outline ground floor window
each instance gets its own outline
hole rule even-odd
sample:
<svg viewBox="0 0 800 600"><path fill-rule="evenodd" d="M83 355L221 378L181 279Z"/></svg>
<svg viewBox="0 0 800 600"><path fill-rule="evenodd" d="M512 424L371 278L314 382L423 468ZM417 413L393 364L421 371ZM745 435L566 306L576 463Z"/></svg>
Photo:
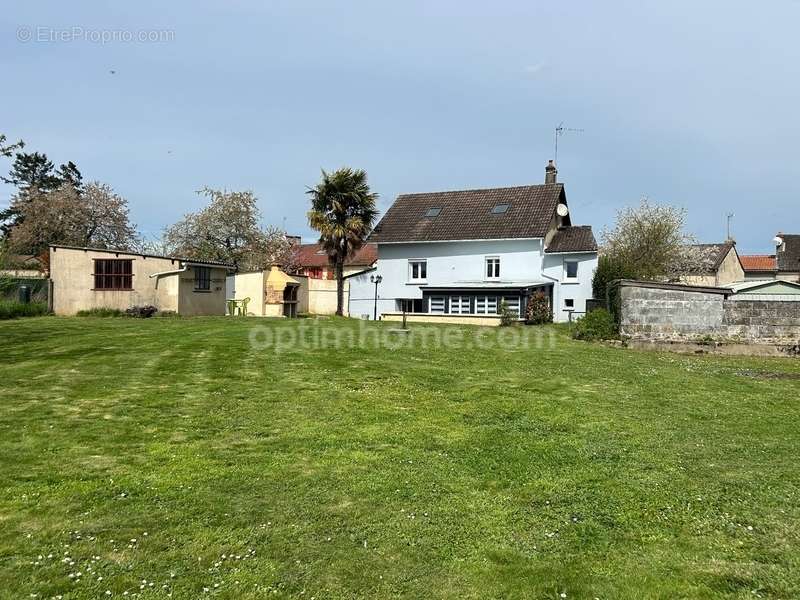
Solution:
<svg viewBox="0 0 800 600"><path fill-rule="evenodd" d="M211 269L208 267L200 267L198 266L193 268L195 274L194 287L195 291L210 291L211 287Z"/></svg>
<svg viewBox="0 0 800 600"><path fill-rule="evenodd" d="M132 259L94 259L94 290L129 290L133 289Z"/></svg>
<svg viewBox="0 0 800 600"><path fill-rule="evenodd" d="M467 296L452 296L450 299L450 313L455 314L470 314L470 298Z"/></svg>
<svg viewBox="0 0 800 600"><path fill-rule="evenodd" d="M493 296L477 296L475 300L476 305L475 308L475 314L497 314L497 310L498 306L497 297Z"/></svg>
<svg viewBox="0 0 800 600"><path fill-rule="evenodd" d="M503 298L510 310L519 316L520 312L520 300L519 296L507 296Z"/></svg>
<svg viewBox="0 0 800 600"><path fill-rule="evenodd" d="M445 308L446 298L441 296L435 296L430 298L430 313L445 313Z"/></svg>
<svg viewBox="0 0 800 600"><path fill-rule="evenodd" d="M399 312L416 313L421 313L425 312L424 307L424 303L423 299L397 299L397 309Z"/></svg>

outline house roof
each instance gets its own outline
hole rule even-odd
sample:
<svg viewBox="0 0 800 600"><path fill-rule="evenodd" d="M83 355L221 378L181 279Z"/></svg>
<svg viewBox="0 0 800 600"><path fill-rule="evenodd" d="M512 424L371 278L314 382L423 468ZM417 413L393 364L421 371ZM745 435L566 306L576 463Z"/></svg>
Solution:
<svg viewBox="0 0 800 600"><path fill-rule="evenodd" d="M759 290L767 294L800 294L800 283L791 282L773 279L767 280L758 280L732 283L730 286L736 293L752 292Z"/></svg>
<svg viewBox="0 0 800 600"><path fill-rule="evenodd" d="M324 267L329 265L329 258L319 243L313 244L303 244L295 247L293 258L295 264L301 267ZM365 244L344 262L346 266L370 266L376 262L377 258L377 246L374 244Z"/></svg>
<svg viewBox="0 0 800 600"><path fill-rule="evenodd" d="M563 183L512 187L410 194L399 195L370 235L369 242L386 243L426 241L470 240L524 238L544 238L553 221L557 204L566 202ZM565 217L565 224L570 226L569 217Z"/></svg>
<svg viewBox="0 0 800 600"><path fill-rule="evenodd" d="M190 258L169 256L143 253L132 251L73 246L65 245L49 245L53 250L62 249L79 250L83 251L100 252L117 255L140 256L144 258L153 258L177 261L200 265L219 266L234 269L235 265L228 263L217 261L202 260Z"/></svg>
<svg viewBox="0 0 800 600"><path fill-rule="evenodd" d="M723 243L705 244L694 244L688 247L693 252L697 254L698 266L696 270L703 273L716 272L720 267L730 251L735 248L735 242L728 241Z"/></svg>
<svg viewBox="0 0 800 600"><path fill-rule="evenodd" d="M800 271L800 235L796 234L778 234L783 239L785 246L785 250L777 252L777 266L779 271L784 271L795 272Z"/></svg>
<svg viewBox="0 0 800 600"><path fill-rule="evenodd" d="M775 255L740 255L740 260L743 268L746 272L761 271L773 272L777 270L777 263Z"/></svg>
<svg viewBox="0 0 800 600"><path fill-rule="evenodd" d="M597 243L594 237L591 226L570 226L559 228L557 232L546 249L546 253L579 252L593 252L598 250Z"/></svg>

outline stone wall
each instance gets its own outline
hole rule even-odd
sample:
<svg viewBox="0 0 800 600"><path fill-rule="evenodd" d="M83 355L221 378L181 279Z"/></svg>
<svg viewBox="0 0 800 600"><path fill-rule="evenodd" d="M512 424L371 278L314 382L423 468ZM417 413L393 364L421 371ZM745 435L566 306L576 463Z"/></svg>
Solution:
<svg viewBox="0 0 800 600"><path fill-rule="evenodd" d="M726 300L723 304L723 324L726 336L730 338L739 338L744 341L756 343L782 343L800 340L800 302L792 301L765 301L761 300L747 301L740 300L734 301Z"/></svg>
<svg viewBox="0 0 800 600"><path fill-rule="evenodd" d="M729 299L730 291L720 288L694 288L682 285L624 281L618 283L620 335L627 338L645 340L693 341L709 338L721 341L736 341L765 344L796 344L800 339L800 302Z"/></svg>

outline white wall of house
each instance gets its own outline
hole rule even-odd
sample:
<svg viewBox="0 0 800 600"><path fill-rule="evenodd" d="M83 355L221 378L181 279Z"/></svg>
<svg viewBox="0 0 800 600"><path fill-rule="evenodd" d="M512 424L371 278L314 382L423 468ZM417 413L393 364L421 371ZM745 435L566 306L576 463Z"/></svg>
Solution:
<svg viewBox="0 0 800 600"><path fill-rule="evenodd" d="M568 299L573 300L574 317L580 317L585 313L587 300L592 298L592 279L598 263L597 253L558 253L554 254L545 254L544 263L544 274L549 278L558 282L554 287L553 310L555 322L564 322L569 320L569 309L566 303ZM567 261L577 261L577 278L571 279L567 277Z"/></svg>
<svg viewBox="0 0 800 600"><path fill-rule="evenodd" d="M374 271L350 279L350 316L372 319L375 305L375 284L370 282L370 275L381 275L382 281L378 287L377 313L398 311L397 299L422 298L422 288L465 282L495 282L486 277L486 258L500 258L500 282L533 282L556 281L554 288L554 318L558 321L568 321L568 313L564 309L564 298L572 298L577 316L585 312L585 301L591 297L591 280L597 265L597 253L542 254L542 239L523 239L519 240L492 240L425 243L379 244L379 258ZM427 275L425 282L411 280L409 262L417 259L425 260ZM578 261L578 277L574 281L565 279L564 260Z"/></svg>

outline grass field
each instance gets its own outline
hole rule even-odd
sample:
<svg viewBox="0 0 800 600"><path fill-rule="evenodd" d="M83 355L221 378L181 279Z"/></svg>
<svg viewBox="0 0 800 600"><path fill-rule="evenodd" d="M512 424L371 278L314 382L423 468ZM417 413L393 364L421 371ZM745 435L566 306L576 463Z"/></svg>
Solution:
<svg viewBox="0 0 800 600"><path fill-rule="evenodd" d="M405 347L324 349L320 344L279 352L251 340L288 339L302 329L312 340L318 331L354 332L364 324L348 321L264 321L252 319L114 319L45 317L0 322L0 598L298 598L319 600L337 598L799 598L800 586L800 360L717 358L642 353L572 341L558 331L540 347L431 347L419 328Z"/></svg>

